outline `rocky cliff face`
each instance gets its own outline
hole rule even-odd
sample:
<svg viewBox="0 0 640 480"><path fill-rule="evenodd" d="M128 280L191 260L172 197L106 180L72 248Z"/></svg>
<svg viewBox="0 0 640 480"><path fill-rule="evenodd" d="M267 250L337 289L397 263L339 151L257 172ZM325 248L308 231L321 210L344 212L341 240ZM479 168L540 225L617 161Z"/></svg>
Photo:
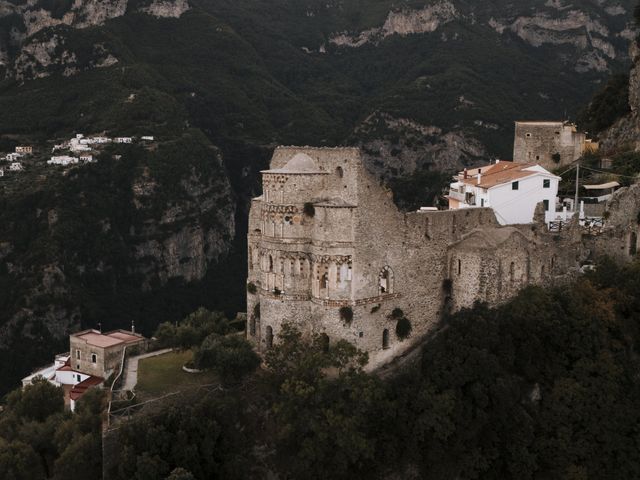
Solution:
<svg viewBox="0 0 640 480"><path fill-rule="evenodd" d="M487 152L483 144L462 130L445 131L437 126L423 125L407 119L395 118L385 113L375 113L370 116L356 129L354 137L359 139L367 166L371 172L382 178L389 179L409 175L418 170L455 171L463 167L477 162L487 156Z"/></svg>
<svg viewBox="0 0 640 480"><path fill-rule="evenodd" d="M452 22L474 27L487 25L503 37L516 37L534 47L555 46L571 47L571 53L565 60L572 63L577 72L608 71L613 59L626 56L626 45L635 35L627 20L632 2L624 2L611 5L600 1L594 8L582 7L557 0L549 0L544 4L532 5L527 14L522 14L528 10L511 3L503 5L496 3L479 8L455 1L444 0L431 3L420 9L410 9L390 10L382 26L356 32L340 32L330 35L329 42L335 46L356 48L369 44L377 44L385 38L395 35L403 36L436 32Z"/></svg>
<svg viewBox="0 0 640 480"><path fill-rule="evenodd" d="M368 43L376 43L392 35L406 36L412 34L433 32L443 25L450 22L459 17L456 7L449 1L441 1L417 10L404 9L397 11L390 11L382 27L377 27L353 34L346 32L334 34L330 37L329 42L338 46L360 47Z"/></svg>
<svg viewBox="0 0 640 480"><path fill-rule="evenodd" d="M54 72L61 72L68 76L87 69L112 65L118 61L115 55L106 48L104 44L96 44L92 46L94 53L86 63L79 62L76 53L66 45L64 36L57 33L56 27L68 27L80 29L103 25L108 20L123 16L129 11L137 11L161 18L179 18L189 7L187 0L154 0L141 4L129 5L129 0L76 0L67 5L30 0L24 3L18 4L3 0L0 3L0 66L4 66L5 76L22 80L47 76Z"/></svg>
<svg viewBox="0 0 640 480"><path fill-rule="evenodd" d="M600 149L604 152L612 152L618 150L625 150L631 148L640 151L640 47L637 41L633 41L630 48L630 55L633 62L629 77L629 106L631 110L629 114L619 119L614 125L604 132L600 133Z"/></svg>

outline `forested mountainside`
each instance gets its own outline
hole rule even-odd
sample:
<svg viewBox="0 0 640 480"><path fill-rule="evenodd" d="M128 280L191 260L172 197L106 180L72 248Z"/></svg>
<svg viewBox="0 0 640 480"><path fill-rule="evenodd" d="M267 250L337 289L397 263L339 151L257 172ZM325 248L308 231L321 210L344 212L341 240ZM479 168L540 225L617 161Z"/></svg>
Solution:
<svg viewBox="0 0 640 480"><path fill-rule="evenodd" d="M63 390L44 381L8 394L5 410L0 417L0 470L6 478L19 480L71 478L82 472L82 479L160 479L171 480L288 478L293 479L530 479L634 479L640 477L640 391L637 380L640 339L640 264L621 266L606 261L574 283L555 288L529 287L514 299L494 309L480 304L450 316L440 334L426 341L414 365L404 364L401 373L386 379L361 370L367 356L345 341L333 342L328 348L321 336L305 337L292 327L285 328L265 359L267 368L251 373L259 362L250 346L238 337L205 332L195 358L209 356L225 388L187 388L182 395L165 397L112 418L112 429L102 434L102 390L93 389L78 401L75 415L64 411ZM178 329L167 323L161 331L174 330L167 338L176 343L200 335L203 324L183 321ZM176 337L175 329L196 334Z"/></svg>
<svg viewBox="0 0 640 480"><path fill-rule="evenodd" d="M259 190L258 175L276 144L361 145L373 171L403 190L433 181L433 174L493 156L510 157L514 119L572 117L613 72L627 70L633 1L575 1L494 2L354 0L333 1L127 0L96 1L0 1L0 150L6 153L19 144L33 144L39 153L23 172L6 175L0 181L0 391L10 387L26 372L65 348L67 332L83 327L129 327L133 320L147 334L161 321L177 319L201 305L233 312L243 308L244 256L247 200ZM96 163L65 169L44 166L52 145L79 132L93 134L155 136L154 145L113 146L104 150ZM434 192L426 188L415 201L429 202Z"/></svg>

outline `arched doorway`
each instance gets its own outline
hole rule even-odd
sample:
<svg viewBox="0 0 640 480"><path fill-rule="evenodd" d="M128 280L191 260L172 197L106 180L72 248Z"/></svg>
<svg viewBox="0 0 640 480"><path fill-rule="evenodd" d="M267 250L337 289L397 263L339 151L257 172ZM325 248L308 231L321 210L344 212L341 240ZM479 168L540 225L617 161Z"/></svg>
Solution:
<svg viewBox="0 0 640 480"><path fill-rule="evenodd" d="M384 329L383 332L382 341L382 345L383 349L388 349L389 347L389 331L388 329Z"/></svg>
<svg viewBox="0 0 640 480"><path fill-rule="evenodd" d="M273 346L273 330L271 326L267 326L266 329L266 348L269 349Z"/></svg>
<svg viewBox="0 0 640 480"><path fill-rule="evenodd" d="M322 333L320 336L320 340L323 352L326 353L330 352L329 351L330 345L330 339L328 335L326 333Z"/></svg>

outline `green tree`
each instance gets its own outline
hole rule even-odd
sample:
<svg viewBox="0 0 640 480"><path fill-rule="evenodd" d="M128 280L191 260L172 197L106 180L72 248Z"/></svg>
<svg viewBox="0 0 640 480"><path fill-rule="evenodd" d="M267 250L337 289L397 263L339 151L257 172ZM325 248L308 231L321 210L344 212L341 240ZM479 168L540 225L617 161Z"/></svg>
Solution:
<svg viewBox="0 0 640 480"><path fill-rule="evenodd" d="M45 472L40 459L31 446L19 441L15 441L8 443L4 441L0 438L0 475L3 480L38 480L46 478Z"/></svg>
<svg viewBox="0 0 640 480"><path fill-rule="evenodd" d="M249 342L245 339L236 335L220 336L214 333L208 336L203 342L194 355L194 362L197 368L203 369L212 368L220 375L224 383L228 384L241 381L247 375L253 372L260 364L260 359Z"/></svg>
<svg viewBox="0 0 640 480"><path fill-rule="evenodd" d="M21 417L38 421L44 421L47 417L56 413L64 412L64 405L63 388L55 386L43 378L36 378L34 382L23 389L16 389L7 396L7 403L14 413Z"/></svg>

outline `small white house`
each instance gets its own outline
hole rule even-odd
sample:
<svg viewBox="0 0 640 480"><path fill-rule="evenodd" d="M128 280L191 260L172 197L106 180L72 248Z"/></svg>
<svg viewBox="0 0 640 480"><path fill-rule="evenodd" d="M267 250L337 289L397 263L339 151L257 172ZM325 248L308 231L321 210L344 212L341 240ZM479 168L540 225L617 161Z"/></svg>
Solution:
<svg viewBox="0 0 640 480"><path fill-rule="evenodd" d="M14 162L9 166L9 170L12 171L16 171L14 172L25 170L20 162Z"/></svg>
<svg viewBox="0 0 640 480"><path fill-rule="evenodd" d="M94 161L93 157L92 155L84 154L82 155L80 155L79 160L85 163L93 163Z"/></svg>
<svg viewBox="0 0 640 480"><path fill-rule="evenodd" d="M0 177L4 177L4 169L0 169Z"/></svg>
<svg viewBox="0 0 640 480"><path fill-rule="evenodd" d="M31 146L16 146L15 149L15 153L26 154L32 154L33 152L33 147Z"/></svg>
<svg viewBox="0 0 640 480"><path fill-rule="evenodd" d="M132 143L133 139L132 137L116 137L115 139L114 137L114 142L120 144L128 144Z"/></svg>
<svg viewBox="0 0 640 480"><path fill-rule="evenodd" d="M154 141L154 137L152 136L142 136L141 139L143 141Z"/></svg>
<svg viewBox="0 0 640 480"><path fill-rule="evenodd" d="M72 164L76 164L80 161L77 157L69 156L52 156L47 162L47 164L52 165L58 165L67 166Z"/></svg>
<svg viewBox="0 0 640 480"><path fill-rule="evenodd" d="M554 175L539 165L504 161L499 161L494 164L461 172L455 177L455 181L451 183L448 197L450 209L489 207L493 209L499 223L503 225L529 223L533 221L535 209L538 203L544 203L547 223L555 217L556 201L560 177Z"/></svg>
<svg viewBox="0 0 640 480"><path fill-rule="evenodd" d="M15 153L10 153L6 155L5 160L9 162L14 162L23 157L23 154L22 153L14 152Z"/></svg>

